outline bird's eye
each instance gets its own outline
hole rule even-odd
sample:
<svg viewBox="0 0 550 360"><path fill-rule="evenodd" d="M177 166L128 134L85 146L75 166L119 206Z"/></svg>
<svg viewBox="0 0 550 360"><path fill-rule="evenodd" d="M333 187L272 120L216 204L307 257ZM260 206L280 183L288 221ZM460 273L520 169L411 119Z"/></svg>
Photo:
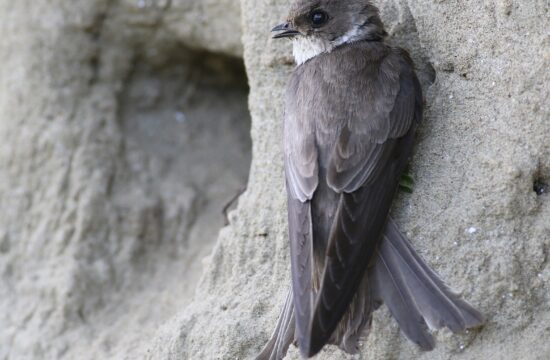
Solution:
<svg viewBox="0 0 550 360"><path fill-rule="evenodd" d="M323 25L327 22L329 17L327 13L321 10L314 10L311 14L310 16L312 24L316 27L322 26Z"/></svg>

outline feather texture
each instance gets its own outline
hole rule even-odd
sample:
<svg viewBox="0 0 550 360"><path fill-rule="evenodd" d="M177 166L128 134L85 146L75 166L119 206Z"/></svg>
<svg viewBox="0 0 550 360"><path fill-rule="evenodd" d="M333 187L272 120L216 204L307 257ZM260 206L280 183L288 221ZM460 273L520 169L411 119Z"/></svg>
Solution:
<svg viewBox="0 0 550 360"><path fill-rule="evenodd" d="M310 201L302 202L289 196L288 201L288 215L290 244L292 289L294 305L294 312L298 338L303 339L307 342L308 336L307 329L309 326L311 316L313 299L315 294L313 291L313 254L312 231Z"/></svg>

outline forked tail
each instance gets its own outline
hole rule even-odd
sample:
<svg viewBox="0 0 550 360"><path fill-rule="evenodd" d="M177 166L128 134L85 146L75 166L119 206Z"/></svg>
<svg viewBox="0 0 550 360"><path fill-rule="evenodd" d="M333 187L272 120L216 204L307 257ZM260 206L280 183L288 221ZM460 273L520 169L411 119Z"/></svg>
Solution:
<svg viewBox="0 0 550 360"><path fill-rule="evenodd" d="M386 226L373 266L370 266L357 295L333 336L331 343L338 345L346 352L356 352L359 333L367 334L371 321L372 313L382 302L386 304L392 316L397 322L402 332L412 341L425 350L433 350L435 342L429 329L449 328L453 333L482 325L485 320L482 315L450 289L430 267L417 254L408 240L398 229L394 221L390 218ZM295 339L294 311L292 301L292 290L290 290L275 330L271 339L256 360L278 360L283 359L290 345ZM349 343L351 338L355 344Z"/></svg>

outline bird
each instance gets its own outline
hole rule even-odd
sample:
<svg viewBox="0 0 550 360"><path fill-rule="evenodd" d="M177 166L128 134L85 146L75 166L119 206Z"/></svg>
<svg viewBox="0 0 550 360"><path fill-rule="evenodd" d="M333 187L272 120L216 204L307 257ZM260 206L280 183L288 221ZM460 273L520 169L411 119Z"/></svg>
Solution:
<svg viewBox="0 0 550 360"><path fill-rule="evenodd" d="M275 39L291 38L296 65L286 87L283 134L291 271L291 285L273 335L256 359L261 360L283 359L291 343L297 345L303 358L315 356L326 344L332 344L351 354L360 352L359 342L370 332L373 312L384 303L405 336L424 350L432 350L436 344L430 330L446 327L455 332L481 326L485 321L483 315L449 288L438 275L419 255L391 217L390 209L401 178L411 156L416 131L423 117L423 94L410 56L406 50L386 44L387 34L376 6L370 0L296 0L291 6L287 21L273 28Z"/></svg>

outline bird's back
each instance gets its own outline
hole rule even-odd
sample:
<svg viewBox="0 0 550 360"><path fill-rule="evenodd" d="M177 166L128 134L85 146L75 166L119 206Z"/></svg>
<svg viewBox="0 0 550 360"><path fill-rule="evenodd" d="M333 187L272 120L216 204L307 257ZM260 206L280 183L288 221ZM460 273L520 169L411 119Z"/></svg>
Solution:
<svg viewBox="0 0 550 360"><path fill-rule="evenodd" d="M391 63L409 64L412 70L412 63L404 51L394 49L382 42L361 41L340 46L329 53L321 54L298 66L293 73L287 88L285 128L293 130L285 136L287 152L291 152L292 142L296 131L304 131L313 133L315 147L318 154L318 184L311 202L314 249L317 261L318 277L324 266L325 253L341 192L331 188L327 182L327 171L331 156L339 140L341 129L346 126L357 128L364 127L361 123L370 121L367 112L370 107L364 103L372 102L374 107L375 96L368 97L378 91L374 88L382 81L380 70L382 63L390 58Z"/></svg>
<svg viewBox="0 0 550 360"><path fill-rule="evenodd" d="M410 155L416 126L422 116L421 91L410 60L404 51L394 49L379 41L362 41L340 46L331 52L322 54L297 67L288 85L285 116L285 157L290 196L293 197L292 182L300 192L303 184L310 184L310 200L302 199L311 209L312 251L314 260L311 275L311 283L316 301L311 330L312 350L328 341L340 344L343 338L350 336L349 322L353 313L365 313L351 332L358 333L369 322L372 304L365 305L366 298L354 296L357 291L365 292L364 275L368 265L374 257L401 174ZM291 200L289 207L303 206Z"/></svg>

